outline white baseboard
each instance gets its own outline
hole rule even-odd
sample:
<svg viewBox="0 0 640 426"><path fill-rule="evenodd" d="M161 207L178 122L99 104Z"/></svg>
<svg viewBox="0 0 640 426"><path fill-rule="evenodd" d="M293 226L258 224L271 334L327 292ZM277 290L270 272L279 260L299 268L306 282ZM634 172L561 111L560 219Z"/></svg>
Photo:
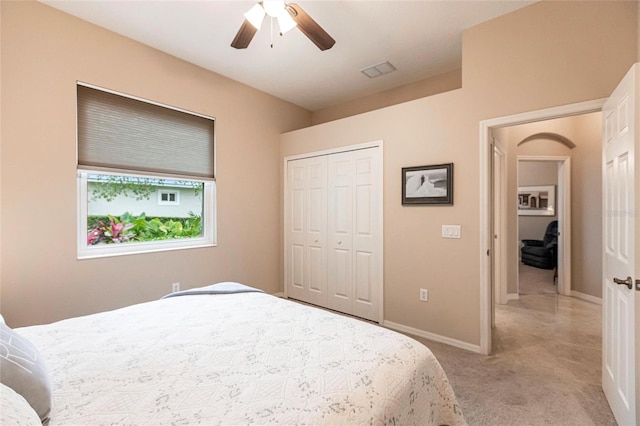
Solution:
<svg viewBox="0 0 640 426"><path fill-rule="evenodd" d="M571 290L571 296L580 299L593 303L600 305L602 305L602 299L597 297L586 294L573 290Z"/></svg>
<svg viewBox="0 0 640 426"><path fill-rule="evenodd" d="M519 300L519 294L517 293L507 293L506 298L507 301L514 300Z"/></svg>
<svg viewBox="0 0 640 426"><path fill-rule="evenodd" d="M438 342L443 343L462 349L477 353L481 353L480 345L475 345L447 337L439 335L422 330L385 320L382 325L390 329L401 332L410 334Z"/></svg>

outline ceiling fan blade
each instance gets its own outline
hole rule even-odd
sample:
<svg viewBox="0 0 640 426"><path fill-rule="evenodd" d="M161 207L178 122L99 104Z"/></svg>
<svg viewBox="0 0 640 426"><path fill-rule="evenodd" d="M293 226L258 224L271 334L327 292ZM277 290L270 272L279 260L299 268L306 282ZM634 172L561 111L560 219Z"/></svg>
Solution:
<svg viewBox="0 0 640 426"><path fill-rule="evenodd" d="M232 42L231 46L237 49L243 49L247 48L255 34L256 34L257 30L249 21L245 19Z"/></svg>
<svg viewBox="0 0 640 426"><path fill-rule="evenodd" d="M287 10L297 24L298 28L321 50L326 50L331 48L335 44L335 40L315 21L297 4L293 3L289 3L285 6Z"/></svg>

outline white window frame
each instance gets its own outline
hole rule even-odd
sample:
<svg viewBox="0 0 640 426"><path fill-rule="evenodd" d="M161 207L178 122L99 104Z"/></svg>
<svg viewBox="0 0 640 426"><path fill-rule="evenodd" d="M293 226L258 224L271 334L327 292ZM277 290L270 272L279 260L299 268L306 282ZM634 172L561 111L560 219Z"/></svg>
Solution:
<svg viewBox="0 0 640 426"><path fill-rule="evenodd" d="M172 190L160 189L162 190L158 190L158 205L168 205L175 206L180 205L180 191L178 190ZM168 200L163 200L162 197L165 194L169 195L173 194L175 195L175 199L174 201Z"/></svg>
<svg viewBox="0 0 640 426"><path fill-rule="evenodd" d="M188 249L217 246L216 193L216 182L211 179L201 179L190 177L164 176L127 173L78 169L77 175L78 203L78 210L77 255L78 259L86 259L115 256L183 249ZM94 173L147 178L156 178L160 177L195 181L204 183L203 194L203 213L202 217L203 235L198 238L140 242L131 242L108 244L87 245L88 190L88 175Z"/></svg>

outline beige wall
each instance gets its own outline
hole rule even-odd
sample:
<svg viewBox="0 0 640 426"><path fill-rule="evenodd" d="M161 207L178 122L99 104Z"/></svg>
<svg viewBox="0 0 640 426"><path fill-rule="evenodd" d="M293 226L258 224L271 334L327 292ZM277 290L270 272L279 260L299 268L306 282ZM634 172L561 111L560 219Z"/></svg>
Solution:
<svg viewBox="0 0 640 426"><path fill-rule="evenodd" d="M281 139L281 156L380 139L384 140L384 315L387 320L475 345L480 342L480 324L479 159L479 124L481 120L604 97L608 96L637 58L636 2L551 2L543 1L470 29L463 34L463 85L460 89L285 134ZM400 167L446 162L455 163L454 205L450 207L403 207L400 203ZM458 224L462 226L462 238L458 240L441 239L442 224ZM429 288L429 303L418 302L418 288Z"/></svg>
<svg viewBox="0 0 640 426"><path fill-rule="evenodd" d="M408 101L460 88L461 84L462 70L458 69L439 75L367 96L362 98L325 108L312 113L312 124L319 124L343 118Z"/></svg>
<svg viewBox="0 0 640 426"><path fill-rule="evenodd" d="M2 313L13 327L41 323L155 299L170 291L171 283L177 281L187 288L228 280L236 280L273 292L280 291L279 214L278 194L280 162L278 148L280 133L310 125L310 112L70 16L37 2L0 2L2 14L1 52L2 68L2 164L2 253ZM218 247L78 261L76 257L76 164L75 85L78 80L207 115L216 117L217 157Z"/></svg>
<svg viewBox="0 0 640 426"><path fill-rule="evenodd" d="M469 145L461 143L470 134L477 133L477 122L457 119L458 110L466 101L463 90L445 93L282 135L282 156L383 139L384 249L384 310L385 320L421 329L467 342L477 343L477 335L473 322L479 315L478 289L478 248L477 216L469 215L469 211L477 211L478 179L467 170L478 170L477 157L469 154ZM401 167L446 163L455 162L454 179L454 206L401 206ZM440 240L441 224L457 224L462 226L462 239ZM418 300L419 288L429 289L429 302L425 303Z"/></svg>

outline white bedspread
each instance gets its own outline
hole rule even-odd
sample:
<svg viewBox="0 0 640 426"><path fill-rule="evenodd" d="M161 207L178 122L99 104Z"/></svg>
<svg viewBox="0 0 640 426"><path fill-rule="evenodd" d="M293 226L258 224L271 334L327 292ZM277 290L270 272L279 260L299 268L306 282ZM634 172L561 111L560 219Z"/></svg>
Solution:
<svg viewBox="0 0 640 426"><path fill-rule="evenodd" d="M464 424L464 419L448 381L439 363L425 346L405 336L368 323L259 293L175 297L46 325L16 329L35 344L48 363L54 395L51 425L125 424L129 425L196 424L350 425L397 425Z"/></svg>

